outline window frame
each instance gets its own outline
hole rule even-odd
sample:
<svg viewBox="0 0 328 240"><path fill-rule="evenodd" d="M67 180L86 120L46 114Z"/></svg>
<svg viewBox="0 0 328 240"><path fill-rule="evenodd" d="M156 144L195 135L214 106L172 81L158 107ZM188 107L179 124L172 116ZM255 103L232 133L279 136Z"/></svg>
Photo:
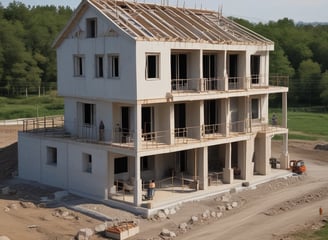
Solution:
<svg viewBox="0 0 328 240"><path fill-rule="evenodd" d="M87 153L83 153L82 156L82 171L86 173L92 173L93 165L92 167L93 163L93 160L92 155Z"/></svg>
<svg viewBox="0 0 328 240"><path fill-rule="evenodd" d="M87 33L86 37L89 38L96 38L97 36L97 18L87 18L86 21L86 25Z"/></svg>
<svg viewBox="0 0 328 240"><path fill-rule="evenodd" d="M76 54L77 55L73 55L74 73L74 77L84 77L85 75L85 57L84 55Z"/></svg>
<svg viewBox="0 0 328 240"><path fill-rule="evenodd" d="M88 126L94 126L95 124L95 110L96 106L97 105L88 103L84 103L83 102L82 107L83 125ZM86 106L90 106L89 110L88 108L87 110ZM89 116L85 115L88 114Z"/></svg>
<svg viewBox="0 0 328 240"><path fill-rule="evenodd" d="M261 116L260 105L260 98L251 98L251 119L254 120L260 120ZM253 101L257 101L257 111L258 112L254 113L258 115L254 115L254 114L253 110L256 109L252 106L254 105L253 102Z"/></svg>
<svg viewBox="0 0 328 240"><path fill-rule="evenodd" d="M126 155L125 157L121 157L117 158L114 159L114 174L121 174L128 173L129 169L129 163L128 158ZM118 164L119 163L121 164Z"/></svg>
<svg viewBox="0 0 328 240"><path fill-rule="evenodd" d="M104 78L104 55L96 55L95 58L95 67L96 65L95 74L96 72L95 77L98 78Z"/></svg>
<svg viewBox="0 0 328 240"><path fill-rule="evenodd" d="M159 80L160 78L160 53L146 53L145 77L146 80ZM149 66L151 65L155 65L155 72L154 76L150 73ZM149 61L151 57L155 57L155 63Z"/></svg>
<svg viewBox="0 0 328 240"><path fill-rule="evenodd" d="M119 54L112 54L108 55L108 78L115 79L119 79L120 77L120 58Z"/></svg>
<svg viewBox="0 0 328 240"><path fill-rule="evenodd" d="M56 166L57 166L58 162L58 151L56 147L47 146L47 165Z"/></svg>

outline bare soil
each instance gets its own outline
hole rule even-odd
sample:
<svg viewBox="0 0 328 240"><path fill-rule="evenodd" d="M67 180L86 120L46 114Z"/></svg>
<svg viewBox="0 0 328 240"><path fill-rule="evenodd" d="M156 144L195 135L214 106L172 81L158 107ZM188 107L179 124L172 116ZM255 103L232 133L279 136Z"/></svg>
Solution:
<svg viewBox="0 0 328 240"><path fill-rule="evenodd" d="M171 239L160 235L163 227L175 233L177 239L259 239L284 240L293 239L292 234L303 230L320 228L324 219L328 216L328 166L327 151L314 150L315 144L326 144L322 142L294 141L289 141L289 152L292 159L304 159L308 170L306 175L275 180L241 192L233 192L224 196L217 196L184 204L175 209L176 213L168 214L164 219L157 216L146 219L121 210L111 208L90 200L70 195L59 201L54 201L54 193L61 190L39 184L20 180L11 176L17 169L17 130L21 130L20 126L0 126L0 190L6 187L10 189L9 194L0 194L0 236L4 235L12 239L40 239L44 240L59 239L73 239L80 228L89 228L93 229L108 218L116 220L135 220L139 222L140 233L130 239ZM280 142L273 142L273 155L280 152L281 146ZM103 235L99 234L91 236L91 239L104 239ZM320 206L324 210L322 216L318 215ZM226 210L232 203L237 204L232 209ZM192 216L197 217L198 221L191 221ZM179 228L182 223L186 224L184 228ZM47 199L50 201L41 201Z"/></svg>

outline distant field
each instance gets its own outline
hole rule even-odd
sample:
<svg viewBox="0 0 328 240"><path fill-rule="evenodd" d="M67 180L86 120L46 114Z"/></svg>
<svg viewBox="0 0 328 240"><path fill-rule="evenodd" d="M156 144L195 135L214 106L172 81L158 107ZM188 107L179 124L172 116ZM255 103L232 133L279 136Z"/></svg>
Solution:
<svg viewBox="0 0 328 240"><path fill-rule="evenodd" d="M292 139L317 140L323 140L328 141L328 114L313 113L303 112L288 112L288 118L289 138Z"/></svg>
<svg viewBox="0 0 328 240"><path fill-rule="evenodd" d="M32 118L30 117L57 115L63 114L64 110L64 103L63 98L58 97L50 95L46 96L38 96L14 98L10 98L0 97L0 120L5 120L21 118Z"/></svg>

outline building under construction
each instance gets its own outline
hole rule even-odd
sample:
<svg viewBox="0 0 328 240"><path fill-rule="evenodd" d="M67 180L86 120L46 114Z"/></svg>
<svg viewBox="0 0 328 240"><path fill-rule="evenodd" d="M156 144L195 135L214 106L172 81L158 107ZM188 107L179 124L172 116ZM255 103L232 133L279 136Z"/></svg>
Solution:
<svg viewBox="0 0 328 240"><path fill-rule="evenodd" d="M66 189L71 192L101 200L116 206L129 206L140 210L146 201L151 202L147 197L148 182L154 179L157 193L168 188L177 190L187 196L189 192L197 191L202 194L220 184L231 184L238 179L247 181L255 175L270 175L271 140L274 135L282 135L282 145L279 159L281 168L288 168L287 89L287 79L282 77L269 78L269 52L274 50L274 42L224 17L220 13L208 10L183 8L164 5L139 3L134 1L94 0L83 0L53 44L57 51L58 81L58 94L65 99L64 122L47 118L26 122L23 130L19 135L19 177ZM272 123L269 114L269 98L270 94L278 94L282 103L281 119ZM155 195L156 202L160 202L159 195Z"/></svg>

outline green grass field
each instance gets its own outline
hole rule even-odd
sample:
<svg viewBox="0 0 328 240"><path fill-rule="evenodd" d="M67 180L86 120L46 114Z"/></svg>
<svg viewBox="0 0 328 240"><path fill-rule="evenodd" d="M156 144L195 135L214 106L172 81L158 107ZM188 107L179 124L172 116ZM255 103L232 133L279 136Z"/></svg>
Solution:
<svg viewBox="0 0 328 240"><path fill-rule="evenodd" d="M289 139L309 140L312 141L317 140L321 140L328 141L328 114L320 113L298 112L288 112L288 117ZM282 119L281 115L278 110L276 114L278 117L278 119Z"/></svg>
<svg viewBox="0 0 328 240"><path fill-rule="evenodd" d="M64 103L63 98L56 97L55 95L48 95L46 96L39 96L41 97L36 96L25 98L26 97L14 98L8 98L0 97L0 120L5 120L21 118L28 118L45 116L54 115L62 115L64 111Z"/></svg>

